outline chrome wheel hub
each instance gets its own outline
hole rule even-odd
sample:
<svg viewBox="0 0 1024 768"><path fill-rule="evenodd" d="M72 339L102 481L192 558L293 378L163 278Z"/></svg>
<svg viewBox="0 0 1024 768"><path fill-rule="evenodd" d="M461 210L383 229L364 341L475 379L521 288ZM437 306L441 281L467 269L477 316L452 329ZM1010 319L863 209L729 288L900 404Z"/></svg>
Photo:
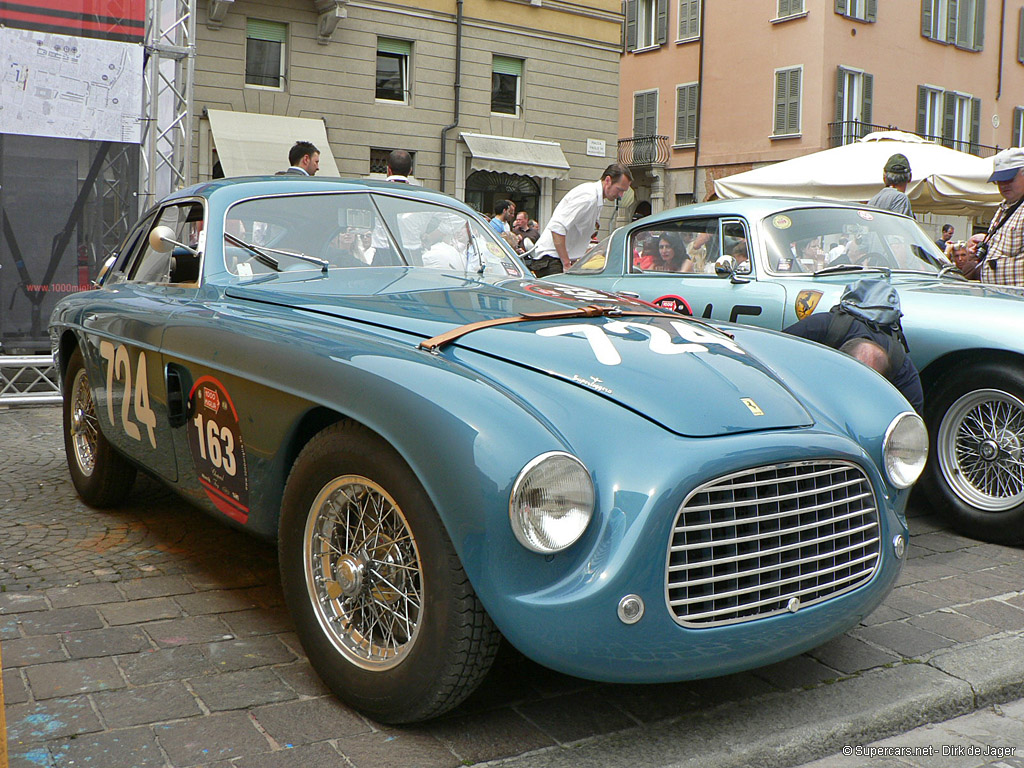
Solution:
<svg viewBox="0 0 1024 768"><path fill-rule="evenodd" d="M88 378L84 369L80 369L75 377L71 390L70 417L69 429L75 461L82 475L90 477L95 469L99 429Z"/></svg>
<svg viewBox="0 0 1024 768"><path fill-rule="evenodd" d="M937 456L943 476L950 487L965 503L985 511L998 512L1009 510L1024 502L1024 450L1024 402L1006 391L986 389L967 393L954 402L942 419L937 437Z"/></svg>
<svg viewBox="0 0 1024 768"><path fill-rule="evenodd" d="M382 487L363 477L350 475L337 478L326 485L312 503L305 528L303 560L309 596L321 628L336 649L357 666L373 671L388 669L400 663L413 647L420 628L422 613L423 576L417 545L403 513L394 500Z"/></svg>

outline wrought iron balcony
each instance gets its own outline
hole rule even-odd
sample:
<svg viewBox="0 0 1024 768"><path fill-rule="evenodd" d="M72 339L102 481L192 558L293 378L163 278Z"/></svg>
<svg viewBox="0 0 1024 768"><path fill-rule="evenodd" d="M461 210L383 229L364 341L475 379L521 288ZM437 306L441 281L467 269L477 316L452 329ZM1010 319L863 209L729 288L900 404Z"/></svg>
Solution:
<svg viewBox="0 0 1024 768"><path fill-rule="evenodd" d="M618 160L621 164L631 167L639 167L664 166L669 158L669 137L661 135L651 135L649 136L636 136L618 141Z"/></svg>
<svg viewBox="0 0 1024 768"><path fill-rule="evenodd" d="M828 123L830 142L830 147L837 147L852 143L858 139L870 133L878 131L903 131L899 127L891 125L870 124L859 121L840 121ZM915 131L904 131L944 146L981 157L988 157L999 151L1000 147L987 145L935 135L919 133Z"/></svg>

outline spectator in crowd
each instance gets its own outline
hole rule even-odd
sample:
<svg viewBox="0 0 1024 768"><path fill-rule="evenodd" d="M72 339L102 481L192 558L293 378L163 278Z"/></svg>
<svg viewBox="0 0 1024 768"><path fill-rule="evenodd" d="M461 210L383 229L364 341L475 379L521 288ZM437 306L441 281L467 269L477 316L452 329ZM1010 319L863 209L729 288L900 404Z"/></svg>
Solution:
<svg viewBox="0 0 1024 768"><path fill-rule="evenodd" d="M531 222L526 211L517 211L514 223L512 227L512 231L518 238L517 252L523 253L531 248L538 241L540 234L535 226L531 226Z"/></svg>
<svg viewBox="0 0 1024 768"><path fill-rule="evenodd" d="M500 235L511 230L510 224L513 220L516 214L515 205L513 201L505 199L496 201L493 210L494 215L489 224L491 228L495 233Z"/></svg>
<svg viewBox="0 0 1024 768"><path fill-rule="evenodd" d="M397 149L389 153L387 164L387 176L386 181L402 183L409 183L409 178L412 168L412 159L411 155L407 150Z"/></svg>
<svg viewBox="0 0 1024 768"><path fill-rule="evenodd" d="M1024 211L1021 206L1024 195L1024 149L1016 147L998 152L993 158L993 172L988 180L997 184L1003 199L993 218L985 238L977 247L978 260L986 263L981 268L981 281L985 283L1018 286L1024 286Z"/></svg>
<svg viewBox="0 0 1024 768"><path fill-rule="evenodd" d="M954 226L948 223L942 225L940 238L935 241L936 244L944 253L947 245L950 242L954 233Z"/></svg>
<svg viewBox="0 0 1024 768"><path fill-rule="evenodd" d="M838 259L846 254L848 239L846 236L840 236L838 243L831 243L829 251L825 263L826 266L836 263Z"/></svg>
<svg viewBox="0 0 1024 768"><path fill-rule="evenodd" d="M589 245L591 233L600 228L599 218L604 200L617 201L630 187L633 176L626 166L614 162L605 169L599 181L580 184L573 189L559 202L541 234L535 250L536 256L528 261L527 266L538 276L561 273L574 261L583 256Z"/></svg>
<svg viewBox="0 0 1024 768"><path fill-rule="evenodd" d="M961 273L970 280L980 280L979 267L979 263L977 260L976 249L969 250L967 241L951 241L946 245L945 254L953 264L954 263Z"/></svg>
<svg viewBox="0 0 1024 768"><path fill-rule="evenodd" d="M874 207L892 211L913 217L911 205L906 192L906 188L912 177L909 161L903 154L895 153L887 161L883 170L883 181L885 186L869 200L867 204Z"/></svg>
<svg viewBox="0 0 1024 768"><path fill-rule="evenodd" d="M645 248L645 252L637 263L638 267L645 271L676 272L693 272L693 260L687 255L682 239L678 234L671 232L663 232L657 239L651 238L648 242L656 246L651 249Z"/></svg>
<svg viewBox="0 0 1024 768"><path fill-rule="evenodd" d="M275 175L287 175L312 176L316 174L319 168L320 151L310 142L306 141L297 141L290 150L288 158L291 167L279 172Z"/></svg>

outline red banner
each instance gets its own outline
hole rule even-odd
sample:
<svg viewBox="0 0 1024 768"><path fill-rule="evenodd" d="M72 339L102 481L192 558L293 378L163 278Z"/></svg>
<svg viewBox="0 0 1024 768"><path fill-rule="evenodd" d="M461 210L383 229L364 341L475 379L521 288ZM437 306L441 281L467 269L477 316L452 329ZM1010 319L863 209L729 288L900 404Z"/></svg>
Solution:
<svg viewBox="0 0 1024 768"><path fill-rule="evenodd" d="M15 2L0 0L0 24L15 28L36 30L50 33L131 42L144 42L144 36L146 0L19 0Z"/></svg>

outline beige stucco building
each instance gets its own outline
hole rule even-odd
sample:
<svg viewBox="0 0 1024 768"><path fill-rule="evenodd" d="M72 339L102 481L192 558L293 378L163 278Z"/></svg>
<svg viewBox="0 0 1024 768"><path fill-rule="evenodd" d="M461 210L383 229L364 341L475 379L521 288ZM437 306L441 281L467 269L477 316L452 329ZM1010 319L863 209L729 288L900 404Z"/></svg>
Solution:
<svg viewBox="0 0 1024 768"><path fill-rule="evenodd" d="M253 166L239 159L238 142L258 141L275 132L286 146L262 151L263 172L285 168L287 149L293 140L318 138L302 134L312 123L281 124L261 116L304 118L322 124L321 142L341 177L381 176L388 151L398 147L414 153L414 178L490 212L494 199L508 197L543 221L563 194L576 183L593 180L616 155L619 58L621 51L621 8L619 0L591 0L586 5L557 0L400 0L391 3L368 0L199 0L193 101L197 179L248 172ZM334 172L329 161L321 172Z"/></svg>
<svg viewBox="0 0 1024 768"><path fill-rule="evenodd" d="M626 0L626 49L622 57L619 120L620 156L632 162L638 179L638 200L648 200L655 210L710 197L713 179L846 143L870 131L892 127L940 140L956 148L988 156L998 147L1019 146L1024 128L1024 9L1021 2L989 0L902 0L893 3L867 0Z"/></svg>

